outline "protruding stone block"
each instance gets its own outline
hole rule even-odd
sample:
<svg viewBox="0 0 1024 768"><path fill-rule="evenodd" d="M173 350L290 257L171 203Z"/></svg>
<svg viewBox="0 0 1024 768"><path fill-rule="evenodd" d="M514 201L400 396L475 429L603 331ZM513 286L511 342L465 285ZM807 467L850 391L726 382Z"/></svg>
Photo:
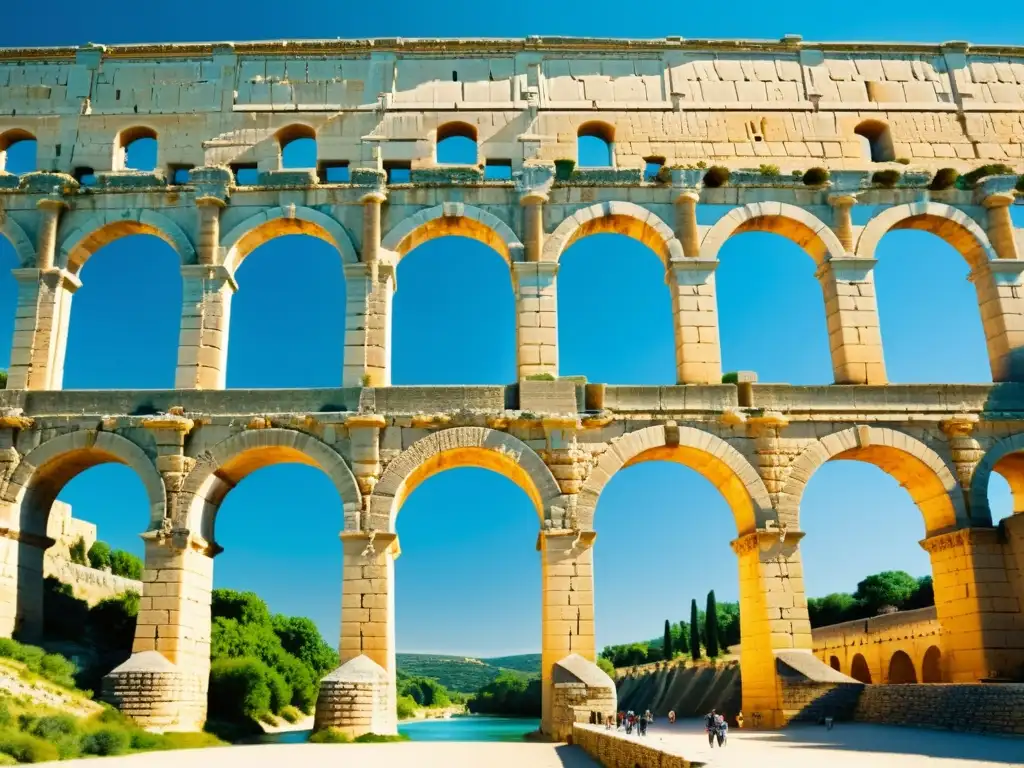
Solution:
<svg viewBox="0 0 1024 768"><path fill-rule="evenodd" d="M573 724L592 722L592 713L596 712L602 722L616 715L617 695L614 681L594 663L578 654L571 654L555 664L552 675L553 690L551 713L551 721L548 725L547 735L559 741L567 741L572 734Z"/></svg>
<svg viewBox="0 0 1024 768"><path fill-rule="evenodd" d="M206 700L203 682L197 674L184 672L157 651L150 650L133 654L128 660L110 672L103 680L101 700L114 706L148 730L161 731L196 731L202 729L206 713Z"/></svg>
<svg viewBox="0 0 1024 768"><path fill-rule="evenodd" d="M397 720L396 703L393 693L394 687L388 672L366 655L360 655L337 668L322 680L316 705L314 729L336 728L353 737L369 733L381 735L393 735L397 733Z"/></svg>

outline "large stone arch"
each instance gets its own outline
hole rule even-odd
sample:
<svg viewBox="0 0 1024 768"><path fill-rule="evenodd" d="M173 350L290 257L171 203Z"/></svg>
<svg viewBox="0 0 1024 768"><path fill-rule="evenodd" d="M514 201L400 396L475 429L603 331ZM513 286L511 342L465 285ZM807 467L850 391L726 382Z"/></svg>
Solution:
<svg viewBox="0 0 1024 768"><path fill-rule="evenodd" d="M868 684L872 683L872 677L870 668L863 654L858 652L854 654L851 660L850 671L850 677L860 682Z"/></svg>
<svg viewBox="0 0 1024 768"><path fill-rule="evenodd" d="M279 428L245 430L218 443L197 459L197 464L185 478L180 499L172 513L173 528L197 533L208 542L215 543L216 516L225 497L240 481L255 471L274 464L299 463L319 468L330 478L338 492L343 506L343 530L358 528L362 497L352 471L341 456L330 447L311 435L295 430Z"/></svg>
<svg viewBox="0 0 1024 768"><path fill-rule="evenodd" d="M969 525L964 497L956 478L955 472L943 458L921 441L902 432L882 427L855 426L826 436L808 446L790 466L789 477L780 495L778 506L781 520L790 527L799 528L799 509L806 484L817 469L829 460L857 460L875 465L898 481L909 493L922 514L928 536Z"/></svg>
<svg viewBox="0 0 1024 768"><path fill-rule="evenodd" d="M887 684L893 685L898 684L913 684L918 682L917 672L911 656L912 655L901 649L895 651L888 661L885 678Z"/></svg>
<svg viewBox="0 0 1024 768"><path fill-rule="evenodd" d="M298 234L308 235L324 241L333 246L346 264L359 262L359 257L346 229L339 221L318 210L303 206L278 207L263 210L245 219L222 235L220 245L224 264L232 274L249 254L261 245L277 237Z"/></svg>
<svg viewBox="0 0 1024 768"><path fill-rule="evenodd" d="M653 426L629 433L612 442L590 474L579 494L577 508L580 527L592 530L596 507L603 488L619 469L650 460L674 461L695 470L711 482L723 495L733 511L739 536L770 528L778 519L765 486L756 470L739 451L717 436L692 427L678 426Z"/></svg>
<svg viewBox="0 0 1024 768"><path fill-rule="evenodd" d="M675 236L672 228L653 212L632 202L610 201L595 204L578 210L571 216L567 218L546 238L541 258L543 262L557 263L565 251L577 241L589 235L602 233L621 234L641 242L657 254L667 268L671 261L685 259L681 244Z"/></svg>
<svg viewBox="0 0 1024 768"><path fill-rule="evenodd" d="M717 260L720 249L728 239L734 235L753 231L770 232L785 237L803 249L819 266L828 261L842 259L846 254L838 238L829 226L805 209L790 204L778 202L760 202L733 208L705 233L700 246L700 259Z"/></svg>
<svg viewBox="0 0 1024 768"><path fill-rule="evenodd" d="M382 239L381 249L394 253L399 260L419 245L436 238L453 235L467 237L478 241L492 248L509 264L524 261L525 248L510 226L496 216L478 207L458 202L448 202L443 204L422 210L394 225Z"/></svg>
<svg viewBox="0 0 1024 768"><path fill-rule="evenodd" d="M59 236L60 245L56 260L57 266L77 274L91 255L104 246L122 237L139 234L154 235L170 245L178 255L182 264L196 264L197 260L195 248L184 231L171 219L152 210L129 209L114 211L71 212L62 222Z"/></svg>
<svg viewBox="0 0 1024 768"><path fill-rule="evenodd" d="M8 240L14 250L20 267L32 267L36 262L36 253L31 240L23 228L7 213L0 211L0 234Z"/></svg>
<svg viewBox="0 0 1024 768"><path fill-rule="evenodd" d="M563 509L552 509L561 498L561 491L551 471L537 453L518 438L500 431L481 427L456 427L438 431L420 439L389 463L369 500L369 517L363 529L394 532L397 515L406 498L419 484L441 471L459 467L477 467L492 470L512 480L529 496L534 505L541 523L551 522L557 527L562 521Z"/></svg>
<svg viewBox="0 0 1024 768"><path fill-rule="evenodd" d="M1013 510L1015 514L1024 510L1024 433L1019 433L1000 440L990 447L976 466L972 475L969 488L969 510L973 525L983 526L992 525L992 518L988 495L991 476L993 471L1003 475L1010 487L1013 500Z"/></svg>
<svg viewBox="0 0 1024 768"><path fill-rule="evenodd" d="M163 479L149 455L133 441L114 433L90 430L80 430L55 437L42 443L22 458L3 490L0 498L8 508L6 513L14 518L7 521L8 526L29 534L45 536L48 513L61 490L73 478L91 467L106 463L120 463L134 470L144 485L150 508L149 528L158 528L165 515L166 503L166 491Z"/></svg>
<svg viewBox="0 0 1024 768"><path fill-rule="evenodd" d="M962 211L949 205L934 202L923 201L893 206L874 216L863 229L857 242L856 253L858 257L874 259L878 242L890 231L896 229L910 229L931 232L945 241L959 252L972 269L996 259L996 255L982 227L973 219Z"/></svg>

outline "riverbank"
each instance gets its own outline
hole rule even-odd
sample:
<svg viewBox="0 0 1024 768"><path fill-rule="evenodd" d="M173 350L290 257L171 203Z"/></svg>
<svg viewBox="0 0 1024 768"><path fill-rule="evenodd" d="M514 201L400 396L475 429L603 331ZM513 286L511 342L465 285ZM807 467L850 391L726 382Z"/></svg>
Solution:
<svg viewBox="0 0 1024 768"><path fill-rule="evenodd" d="M466 714L466 709L465 705L452 705L447 707L429 708L418 708L413 717L401 719L400 723L420 721L421 720L431 720L446 719L456 716L462 716Z"/></svg>

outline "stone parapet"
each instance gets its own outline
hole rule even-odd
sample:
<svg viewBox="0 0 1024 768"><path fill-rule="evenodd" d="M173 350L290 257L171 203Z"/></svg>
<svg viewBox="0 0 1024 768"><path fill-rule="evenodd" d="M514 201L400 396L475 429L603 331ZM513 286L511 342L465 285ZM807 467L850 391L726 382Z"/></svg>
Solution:
<svg viewBox="0 0 1024 768"><path fill-rule="evenodd" d="M683 756L662 745L654 746L624 736L612 731L605 730L603 726L594 726L577 724L572 727L571 742L578 746L605 768L688 768L699 763L692 763Z"/></svg>
<svg viewBox="0 0 1024 768"><path fill-rule="evenodd" d="M869 685L864 687L855 711L856 721L982 733L1024 734L1024 684L981 684L922 685Z"/></svg>

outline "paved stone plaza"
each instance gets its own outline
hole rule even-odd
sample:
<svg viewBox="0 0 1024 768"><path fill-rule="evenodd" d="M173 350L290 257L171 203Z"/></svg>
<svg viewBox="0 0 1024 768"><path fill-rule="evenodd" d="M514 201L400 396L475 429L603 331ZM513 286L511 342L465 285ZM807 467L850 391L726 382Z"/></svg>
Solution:
<svg viewBox="0 0 1024 768"><path fill-rule="evenodd" d="M739 768L749 766L785 766L789 768L843 768L869 765L873 768L915 768L922 766L969 768L1024 766L1024 740L1011 737L956 733L890 726L840 723L830 732L817 725L791 725L786 730L771 732L731 729L725 749L709 748L701 721L687 720L671 725L656 722L643 740L648 746L663 747L665 751L720 768Z"/></svg>
<svg viewBox="0 0 1024 768"><path fill-rule="evenodd" d="M1005 768L1024 765L1024 739L954 733L861 724L839 724L831 733L818 726L793 726L782 732L732 731L727 748L709 750L700 722L688 721L673 725L655 724L644 741L650 746L664 745L666 749L718 768L785 766L789 768L841 768L870 765L874 768ZM270 745L197 750L186 755L191 768L230 768L235 765L256 768L295 764L315 768L333 766L388 768L456 768L485 765L489 768L588 768L599 765L578 748L563 745L524 743L417 742L398 744L366 745ZM183 760L180 752L166 752L105 759L104 764L116 768L173 768ZM66 763L71 768L84 761Z"/></svg>

